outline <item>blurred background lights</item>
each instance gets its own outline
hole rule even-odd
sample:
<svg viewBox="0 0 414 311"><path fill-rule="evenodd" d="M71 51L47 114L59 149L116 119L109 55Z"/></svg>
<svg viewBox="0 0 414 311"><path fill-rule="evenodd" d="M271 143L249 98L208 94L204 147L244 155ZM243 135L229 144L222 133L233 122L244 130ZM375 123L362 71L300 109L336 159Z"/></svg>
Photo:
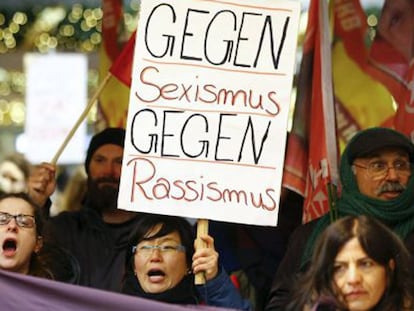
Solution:
<svg viewBox="0 0 414 311"><path fill-rule="evenodd" d="M80 0L75 3L71 0L54 1L38 0L27 1L11 0L0 0L0 127L11 126L23 128L25 118L25 76L21 69L19 70L7 68L3 56L19 53L20 57L26 52L38 52L42 53L59 52L76 52L89 54L92 59L98 59L98 53L102 38L101 32L102 28L102 17L101 0ZM137 18L139 12L140 0L123 0L124 6L124 22L121 26L125 33L122 39L126 40L136 28ZM383 0L361 0L370 5L367 10L367 22L370 27L369 37L373 38ZM88 91L89 95L93 94L99 84L97 62L90 68L88 74ZM302 0L302 13L300 22L299 45L303 43L307 22L307 16L308 0ZM92 123L97 120L97 109L93 108L88 117L88 121ZM300 59L301 53L299 49L297 58ZM46 2L51 4L45 6Z"/></svg>

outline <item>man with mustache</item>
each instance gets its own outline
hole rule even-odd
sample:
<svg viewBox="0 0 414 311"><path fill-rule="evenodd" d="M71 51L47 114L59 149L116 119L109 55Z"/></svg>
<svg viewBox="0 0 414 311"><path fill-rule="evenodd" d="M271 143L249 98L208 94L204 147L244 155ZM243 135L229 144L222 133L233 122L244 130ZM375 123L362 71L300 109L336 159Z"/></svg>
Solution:
<svg viewBox="0 0 414 311"><path fill-rule="evenodd" d="M83 206L78 212L63 212L54 217L50 217L48 222L50 230L48 235L51 239L50 243L55 243L72 253L79 263L79 284L86 286L114 291L121 291L121 280L124 268L125 255L129 233L135 225L137 218L137 213L117 209L117 199L119 188L123 152L124 148L125 130L118 128L108 128L93 136L88 148L85 163L85 169L87 173L87 190ZM33 172L29 180L29 195L41 206L45 206L46 215L48 214L49 196L54 192L56 185L55 177L56 167L49 163L42 163Z"/></svg>
<svg viewBox="0 0 414 311"><path fill-rule="evenodd" d="M357 133L351 140L345 149L341 157L340 170L340 176L342 188L340 198L335 205L339 217L350 215L371 215L388 226L403 239L410 252L414 255L414 178L412 172L414 160L414 145L406 136L391 129L377 127L367 129ZM266 310L286 310L286 304L290 301L291 288L296 276L307 270L315 242L320 234L331 222L330 215L325 215L320 218L298 227L293 233L288 244L288 248L274 278L273 284L269 294Z"/></svg>

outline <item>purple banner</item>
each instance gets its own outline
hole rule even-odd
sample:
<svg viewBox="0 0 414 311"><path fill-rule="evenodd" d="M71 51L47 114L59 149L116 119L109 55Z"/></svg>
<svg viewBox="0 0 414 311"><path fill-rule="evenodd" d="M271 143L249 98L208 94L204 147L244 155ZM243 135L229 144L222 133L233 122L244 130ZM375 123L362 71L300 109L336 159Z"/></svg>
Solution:
<svg viewBox="0 0 414 311"><path fill-rule="evenodd" d="M217 310L230 310L221 308L202 306L185 306L162 303L141 298L79 286L33 277L15 273L6 272L0 270L0 304L2 310L15 311L25 310L38 311L52 310L55 311L92 311L90 310L109 311L119 310L126 311L135 311L142 310L149 311L153 310L160 311Z"/></svg>

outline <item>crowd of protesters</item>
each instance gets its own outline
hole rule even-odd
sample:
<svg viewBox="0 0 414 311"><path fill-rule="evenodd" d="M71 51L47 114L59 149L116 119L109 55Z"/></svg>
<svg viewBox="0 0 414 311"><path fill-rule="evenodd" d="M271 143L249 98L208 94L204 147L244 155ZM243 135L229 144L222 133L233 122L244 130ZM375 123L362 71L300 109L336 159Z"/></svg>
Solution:
<svg viewBox="0 0 414 311"><path fill-rule="evenodd" d="M125 136L125 130L118 128L108 128L92 136L85 158L86 184L80 207L51 215L50 210L56 186L56 165L43 163L32 168L23 185L16 192L3 193L0 198L0 222L2 249L0 260L1 269L83 286L176 304L204 304L219 307L246 310L381 310L412 310L412 271L414 246L414 198L412 170L414 159L414 146L408 138L394 130L383 128L372 128L357 133L342 152L340 167L341 191L337 206L339 220L330 225L332 221L327 214L306 224L301 224L303 197L282 188L278 227L266 227L210 221L209 234L201 237L207 246L194 249L195 229L185 218L131 212L118 209L117 203ZM388 238L389 250L380 256L375 248ZM205 278L205 285L194 285L194 275L201 272ZM368 278L366 271L377 271L382 282Z"/></svg>

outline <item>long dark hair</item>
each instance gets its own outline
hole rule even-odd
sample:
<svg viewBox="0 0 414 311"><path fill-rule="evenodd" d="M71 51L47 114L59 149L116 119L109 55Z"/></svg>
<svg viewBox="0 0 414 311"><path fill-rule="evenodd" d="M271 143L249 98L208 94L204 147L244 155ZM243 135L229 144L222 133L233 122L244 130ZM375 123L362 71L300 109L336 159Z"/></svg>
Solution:
<svg viewBox="0 0 414 311"><path fill-rule="evenodd" d="M407 303L412 308L413 298L412 274L409 267L410 254L398 236L391 230L383 224L371 217L361 215L343 217L329 226L321 235L316 244L309 270L297 280L296 290L289 305L288 310L303 310L305 305L312 306L318 303L321 299L328 300L335 310L348 310L338 295L333 280L335 258L342 247L350 240L356 236L362 248L370 258L385 268L387 277L387 287L381 299L374 310L407 310ZM392 259L396 266L392 269L389 264Z"/></svg>
<svg viewBox="0 0 414 311"><path fill-rule="evenodd" d="M34 213L35 223L36 239L43 239L42 234L44 225L44 221L43 216L41 209L31 198L28 194L21 192L19 193L4 193L0 195L0 202L6 199L11 198L15 198L23 200L29 204L32 208ZM33 252L31 256L28 274L34 276L46 278L53 279L53 275L51 271L46 266L46 265L41 258L37 253Z"/></svg>

